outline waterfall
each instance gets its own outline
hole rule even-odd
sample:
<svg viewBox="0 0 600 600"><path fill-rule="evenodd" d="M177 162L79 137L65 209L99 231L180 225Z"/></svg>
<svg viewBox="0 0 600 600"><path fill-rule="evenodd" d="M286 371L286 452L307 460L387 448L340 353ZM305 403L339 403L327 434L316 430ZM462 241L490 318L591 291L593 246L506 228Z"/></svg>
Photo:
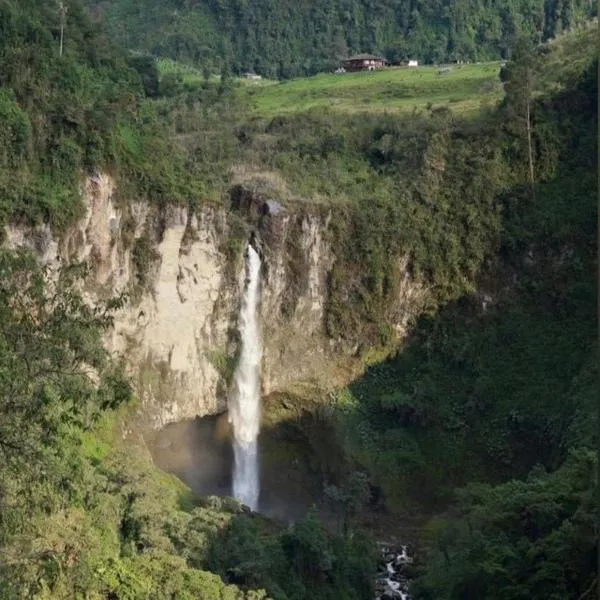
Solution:
<svg viewBox="0 0 600 600"><path fill-rule="evenodd" d="M260 366L262 351L258 318L258 305L260 297L260 274L261 262L258 253L249 244L246 257L247 277L247 285L244 296L240 316L241 353L234 376L234 385L229 401L229 418L233 425L234 443L233 496L254 510L257 508L259 493L259 470L257 448L257 440L260 422Z"/></svg>

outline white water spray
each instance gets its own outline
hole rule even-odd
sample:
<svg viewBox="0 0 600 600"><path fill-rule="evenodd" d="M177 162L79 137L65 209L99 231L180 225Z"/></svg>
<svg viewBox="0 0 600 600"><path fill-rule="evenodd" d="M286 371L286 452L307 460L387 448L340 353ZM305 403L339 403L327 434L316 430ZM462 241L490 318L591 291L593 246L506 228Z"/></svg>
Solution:
<svg viewBox="0 0 600 600"><path fill-rule="evenodd" d="M234 384L229 403L229 420L233 423L234 444L233 496L253 510L257 509L259 493L259 471L257 447L260 419L260 366L262 351L258 318L258 305L260 297L260 274L261 262L258 254L250 244L247 253L247 271L248 279L240 316L241 354L234 376Z"/></svg>

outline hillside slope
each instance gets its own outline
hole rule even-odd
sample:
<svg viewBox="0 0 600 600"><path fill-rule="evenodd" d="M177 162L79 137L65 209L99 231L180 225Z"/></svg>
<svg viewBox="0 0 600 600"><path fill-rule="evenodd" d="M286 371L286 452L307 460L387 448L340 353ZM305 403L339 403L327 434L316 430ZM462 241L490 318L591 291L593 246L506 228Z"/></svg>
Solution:
<svg viewBox="0 0 600 600"><path fill-rule="evenodd" d="M596 573L593 494L597 481L595 450L598 444L596 275L597 271L597 60L591 31L575 33L540 50L534 64L537 93L533 108L533 132L536 179L534 191L527 181L525 149L510 121L512 112L510 93L498 113L505 118L498 139L506 158L522 174L493 200L499 211L498 245L477 274L476 290L445 305L437 314L420 319L405 347L391 360L375 366L339 397L340 434L358 463L368 470L390 505L404 515L425 509L445 511L426 528L427 561L412 591L417 599L456 600L464 598L508 599L581 598L594 588ZM569 61L557 69L557 58L570 49Z"/></svg>
<svg viewBox="0 0 600 600"><path fill-rule="evenodd" d="M480 64L463 65L442 69L424 66L416 69L392 68L372 73L321 74L316 76L262 85L246 85L250 105L258 115L265 117L323 109L350 114L357 113L408 113L433 107L449 106L455 114L477 113L483 105L493 106L502 96L502 86L498 77L500 62L488 62Z"/></svg>
<svg viewBox="0 0 600 600"><path fill-rule="evenodd" d="M126 47L193 63L215 73L224 64L238 73L250 70L271 77L288 77L314 73L337 66L339 59L355 52L378 52L393 60L411 57L429 63L455 59L468 60L487 60L505 58L518 33L525 32L537 39L548 39L590 17L595 9L588 0L530 0L518 3L507 1L491 3L478 0L338 0L324 4L316 0L297 2L293 0L256 0L249 2L238 0L199 0L184 2L180 0L89 0L94 13L103 19L111 32Z"/></svg>

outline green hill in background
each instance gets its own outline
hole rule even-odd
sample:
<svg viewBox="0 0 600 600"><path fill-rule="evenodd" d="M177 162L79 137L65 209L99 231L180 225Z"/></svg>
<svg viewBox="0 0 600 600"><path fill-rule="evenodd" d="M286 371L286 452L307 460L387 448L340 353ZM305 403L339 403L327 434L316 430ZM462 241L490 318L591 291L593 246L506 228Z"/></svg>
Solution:
<svg viewBox="0 0 600 600"><path fill-rule="evenodd" d="M217 73L224 65L237 73L251 70L268 77L285 78L327 70L336 67L340 59L355 52L372 52L384 54L390 61L411 57L429 63L452 60L479 61L507 58L518 33L527 33L536 41L544 41L594 15L594 3L584 0L538 0L489 2L482 0L334 0L330 2L285 0L109 0L89 0L94 14L105 22L113 37L128 48L191 63Z"/></svg>

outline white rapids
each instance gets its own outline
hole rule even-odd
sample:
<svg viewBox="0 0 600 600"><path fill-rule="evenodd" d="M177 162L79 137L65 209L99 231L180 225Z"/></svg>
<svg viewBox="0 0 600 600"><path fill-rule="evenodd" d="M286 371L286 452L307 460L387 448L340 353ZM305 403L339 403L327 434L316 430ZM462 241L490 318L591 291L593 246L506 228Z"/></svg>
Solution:
<svg viewBox="0 0 600 600"><path fill-rule="evenodd" d="M376 579L376 600L410 600L408 592L408 586L409 582L406 571L407 566L413 563L413 559L408 553L408 547L405 545L400 546L399 550L388 544L380 543L381 563L382 568Z"/></svg>
<svg viewBox="0 0 600 600"><path fill-rule="evenodd" d="M260 422L260 367L262 351L258 313L258 307L260 299L260 280L261 262L259 254L249 244L246 257L247 282L240 315L241 354L234 375L234 384L229 400L229 419L233 426L234 444L233 496L253 510L257 509L260 489L257 444Z"/></svg>

